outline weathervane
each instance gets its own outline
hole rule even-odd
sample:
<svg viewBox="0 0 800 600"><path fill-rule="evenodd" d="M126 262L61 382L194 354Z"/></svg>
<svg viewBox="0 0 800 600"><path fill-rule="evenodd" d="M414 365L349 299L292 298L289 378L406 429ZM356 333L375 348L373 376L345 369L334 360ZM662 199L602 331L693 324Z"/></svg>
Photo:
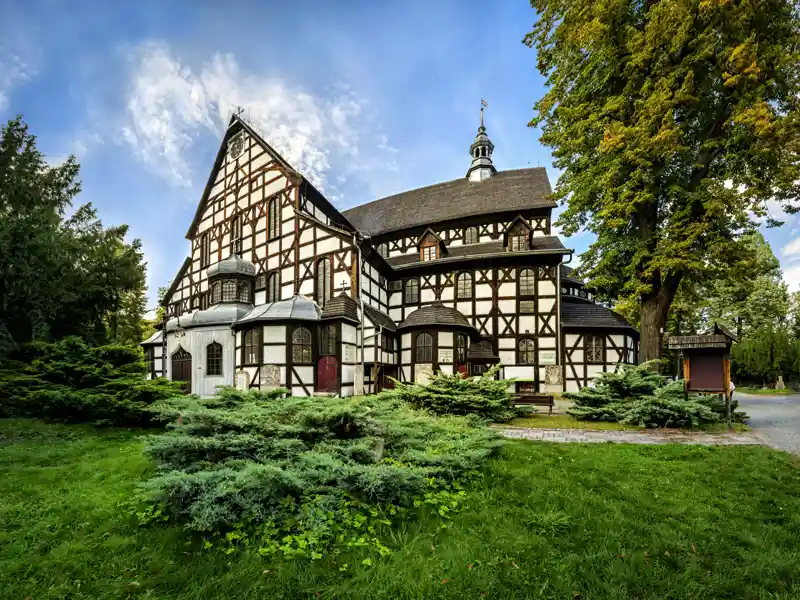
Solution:
<svg viewBox="0 0 800 600"><path fill-rule="evenodd" d="M488 107L488 103L483 99L481 99L480 120L480 127L484 127L484 107Z"/></svg>
<svg viewBox="0 0 800 600"><path fill-rule="evenodd" d="M241 118L242 114L243 114L244 110L242 106L237 106L236 115L237 117Z"/></svg>

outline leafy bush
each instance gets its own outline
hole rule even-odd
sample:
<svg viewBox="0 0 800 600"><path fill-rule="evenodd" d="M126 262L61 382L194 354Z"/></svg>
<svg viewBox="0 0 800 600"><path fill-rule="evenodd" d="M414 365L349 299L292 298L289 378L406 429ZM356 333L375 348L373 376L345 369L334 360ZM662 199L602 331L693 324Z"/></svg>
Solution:
<svg viewBox="0 0 800 600"><path fill-rule="evenodd" d="M161 379L149 381L144 379L146 370L141 349L136 347L117 345L92 347L74 336L55 343L34 343L23 347L0 367L0 417L34 417L75 423L79 422L104 425L139 426L150 424L153 414L146 409L155 402L180 394L180 384Z"/></svg>
<svg viewBox="0 0 800 600"><path fill-rule="evenodd" d="M609 421L648 427L697 427L725 419L725 402L719 400L717 396L692 394L686 400L682 381L669 382L669 379L649 370L649 364L637 365L619 365L615 371L602 373L594 381L594 387L587 387L578 392L565 393L564 397L573 400L575 405L566 411L579 420ZM734 412L733 418L741 422L747 415ZM732 411L739 404L735 401L732 404Z"/></svg>
<svg viewBox="0 0 800 600"><path fill-rule="evenodd" d="M479 467L502 443L494 432L467 419L455 417L438 418L414 410L398 399L306 397L280 397L286 390L241 392L224 387L216 398L182 397L161 402L151 410L168 425L167 433L149 438L145 452L158 463L158 473L142 485L141 494L149 508L140 515L145 520L163 520L185 524L189 529L222 539L227 544L257 543L261 552L320 557L328 548L368 544L382 549L375 529L416 504L432 504L444 515L459 498L458 482Z"/></svg>
<svg viewBox="0 0 800 600"><path fill-rule="evenodd" d="M492 422L505 422L519 415L514 406L514 395L507 390L514 381L494 379L500 367L498 363L479 377L465 377L458 373L452 375L441 372L435 373L426 385L395 381L395 389L384 393L382 397L387 398L396 397L408 403L415 408L429 410L438 415L473 415Z"/></svg>

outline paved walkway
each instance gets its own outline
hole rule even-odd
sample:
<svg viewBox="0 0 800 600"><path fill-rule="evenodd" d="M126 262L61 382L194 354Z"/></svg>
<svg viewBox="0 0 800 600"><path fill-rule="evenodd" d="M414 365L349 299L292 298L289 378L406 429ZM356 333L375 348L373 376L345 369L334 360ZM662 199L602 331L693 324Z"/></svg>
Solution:
<svg viewBox="0 0 800 600"><path fill-rule="evenodd" d="M567 443L583 442L588 443L601 443L608 442L638 444L672 444L717 445L757 445L765 443L755 434L750 432L742 433L721 434L698 432L682 432L654 430L642 431L622 430L550 429L506 428L497 428L504 437L512 438Z"/></svg>
<svg viewBox="0 0 800 600"><path fill-rule="evenodd" d="M800 455L800 395L774 396L763 396L751 395L735 392L734 397L739 403L738 409L748 414L747 424L752 427L756 435L771 447Z"/></svg>

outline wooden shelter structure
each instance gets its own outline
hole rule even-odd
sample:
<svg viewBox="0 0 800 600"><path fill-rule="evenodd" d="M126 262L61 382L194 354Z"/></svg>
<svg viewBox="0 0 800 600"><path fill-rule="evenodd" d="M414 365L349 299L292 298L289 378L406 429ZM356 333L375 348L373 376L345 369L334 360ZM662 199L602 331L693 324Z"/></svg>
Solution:
<svg viewBox="0 0 800 600"><path fill-rule="evenodd" d="M686 393L710 393L723 394L726 400L728 428L731 426L730 363L730 348L733 342L737 341L737 337L723 326L715 322L712 333L704 335L680 336L670 336L667 341L669 350L679 351L683 357L683 370L684 388Z"/></svg>

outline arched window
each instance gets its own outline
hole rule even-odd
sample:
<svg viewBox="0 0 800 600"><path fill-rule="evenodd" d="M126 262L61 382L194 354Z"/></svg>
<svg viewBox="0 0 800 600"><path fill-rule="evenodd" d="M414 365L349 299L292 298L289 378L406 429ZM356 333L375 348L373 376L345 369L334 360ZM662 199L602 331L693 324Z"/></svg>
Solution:
<svg viewBox="0 0 800 600"><path fill-rule="evenodd" d="M431 334L427 333L419 333L416 338L415 351L415 363L429 363L433 362L433 340Z"/></svg>
<svg viewBox="0 0 800 600"><path fill-rule="evenodd" d="M312 363L312 339L311 332L306 327L297 327L292 334L292 361L296 364L308 364Z"/></svg>
<svg viewBox="0 0 800 600"><path fill-rule="evenodd" d="M211 376L222 376L222 371L223 349L222 345L216 342L213 342L206 347L206 375Z"/></svg>
<svg viewBox="0 0 800 600"><path fill-rule="evenodd" d="M254 288L257 291L261 290L266 288L266 274L263 273L256 276Z"/></svg>
<svg viewBox="0 0 800 600"><path fill-rule="evenodd" d="M317 303L323 307L332 296L331 261L329 257L321 258L317 263L317 288L316 292L317 298Z"/></svg>
<svg viewBox="0 0 800 600"><path fill-rule="evenodd" d="M478 232L477 227L469 227L465 229L464 238L464 244L474 244L478 242Z"/></svg>
<svg viewBox="0 0 800 600"><path fill-rule="evenodd" d="M211 288L211 304L218 304L221 300L221 285L219 282L215 282Z"/></svg>
<svg viewBox="0 0 800 600"><path fill-rule="evenodd" d="M200 245L200 264L201 268L209 267L211 255L210 246L210 240L208 232L201 234Z"/></svg>
<svg viewBox="0 0 800 600"><path fill-rule="evenodd" d="M463 365L467 363L467 339L466 335L462 334L457 334L456 340L455 363L459 365Z"/></svg>
<svg viewBox="0 0 800 600"><path fill-rule="evenodd" d="M419 281L416 279L408 279L405 284L405 304L415 304L419 302Z"/></svg>
<svg viewBox="0 0 800 600"><path fill-rule="evenodd" d="M532 365L536 364L535 355L535 344L532 338L521 338L518 343L518 364L525 364Z"/></svg>
<svg viewBox="0 0 800 600"><path fill-rule="evenodd" d="M222 285L222 302L232 302L236 301L237 295L237 288L236 281L232 280L225 280Z"/></svg>
<svg viewBox="0 0 800 600"><path fill-rule="evenodd" d="M280 296L279 289L278 273L274 272L268 275L267 281L267 285L266 302L270 303L277 302Z"/></svg>
<svg viewBox="0 0 800 600"><path fill-rule="evenodd" d="M320 337L320 355L336 355L337 343L338 342L337 335L337 326L334 324L329 324L321 326Z"/></svg>
<svg viewBox="0 0 800 600"><path fill-rule="evenodd" d="M268 206L267 231L269 240L279 237L280 232L279 213L278 214L279 207L279 196L270 200Z"/></svg>
<svg viewBox="0 0 800 600"><path fill-rule="evenodd" d="M460 273L456 279L456 297L461 300L466 299L472 299L472 275L469 273Z"/></svg>
<svg viewBox="0 0 800 600"><path fill-rule="evenodd" d="M250 303L250 282L240 281L238 284L238 301L241 303Z"/></svg>
<svg viewBox="0 0 800 600"><path fill-rule="evenodd" d="M261 335L260 328L254 328L246 332L244 336L244 343L243 350L244 354L243 359L243 364L259 364L261 361L261 352L262 348L261 341Z"/></svg>
<svg viewBox="0 0 800 600"><path fill-rule="evenodd" d="M534 271L531 269L522 269L519 274L519 295L535 295L535 280Z"/></svg>
<svg viewBox="0 0 800 600"><path fill-rule="evenodd" d="M231 253L235 255L241 255L242 251L242 219L241 215L237 215L232 218L231 227Z"/></svg>

